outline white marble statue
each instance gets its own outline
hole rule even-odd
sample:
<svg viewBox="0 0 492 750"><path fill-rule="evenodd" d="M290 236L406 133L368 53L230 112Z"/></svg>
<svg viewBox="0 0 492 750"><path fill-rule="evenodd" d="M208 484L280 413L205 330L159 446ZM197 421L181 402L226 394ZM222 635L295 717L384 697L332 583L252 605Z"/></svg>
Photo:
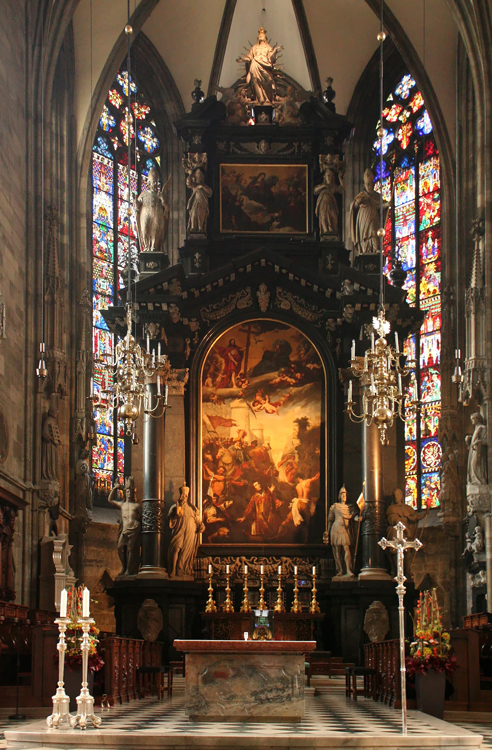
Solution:
<svg viewBox="0 0 492 750"><path fill-rule="evenodd" d="M192 234L206 234L209 211L209 199L213 192L211 188L205 184L205 175L202 169L196 169L193 173L188 176L186 182L187 187L192 190L192 194L189 199L187 206L189 212L188 227L188 231Z"/></svg>
<svg viewBox="0 0 492 750"><path fill-rule="evenodd" d="M467 479L467 483L473 485L486 485L488 480L487 463L487 429L482 416L479 412L472 414L470 418L474 427L473 435L468 435L465 439L467 445L469 449L468 458Z"/></svg>
<svg viewBox="0 0 492 750"><path fill-rule="evenodd" d="M168 551L168 572L170 578L192 578L194 562L196 555L200 533L204 531L205 527L202 523L198 509L188 501L190 489L184 481L180 491L180 496L177 502L171 508L168 515L168 521L172 532L172 536Z"/></svg>
<svg viewBox="0 0 492 750"><path fill-rule="evenodd" d="M273 48L268 42L265 29L261 27L258 32L257 43L253 45L247 53L237 59L237 63L244 63L246 66L246 82L250 89L253 100L260 104L273 104L276 99L276 90L274 76L274 67L282 47L277 45Z"/></svg>
<svg viewBox="0 0 492 750"><path fill-rule="evenodd" d="M119 558L122 564L122 569L119 575L136 575L138 571L140 556L141 526L141 507L135 499L134 477L126 477L123 490L117 482L113 487L108 497L108 502L120 509L121 515L119 524L117 548ZM121 501L115 498L122 489L125 500Z"/></svg>
<svg viewBox="0 0 492 750"><path fill-rule="evenodd" d="M355 250L357 255L375 253L379 253L379 239L376 232L380 226L380 194L374 190L374 175L371 169L367 169L364 174L364 189L355 198L350 207L350 220L351 234ZM384 201L383 208L387 209L390 205ZM386 210L383 219L383 227L385 223Z"/></svg>
<svg viewBox="0 0 492 750"><path fill-rule="evenodd" d="M139 195L136 202L136 215L141 251L146 252L163 252L168 230L170 210L168 201L165 192L169 184L169 179L160 192L158 187L159 177L156 169L152 166L148 175L148 189Z"/></svg>
<svg viewBox="0 0 492 750"><path fill-rule="evenodd" d="M333 169L328 169L324 172L323 183L314 187L314 194L318 196L315 212L318 217L320 232L321 235L332 234L338 234L338 219L339 211L336 196L337 193L342 194L344 190L342 175L339 175L340 185L336 183L336 175Z"/></svg>
<svg viewBox="0 0 492 750"><path fill-rule="evenodd" d="M352 557L350 548L352 543L352 536L351 523L352 519L357 520L356 511L347 505L347 492L344 485L339 491L338 502L332 504L329 510L328 521L328 532L337 570L336 578L354 578L354 573L352 567Z"/></svg>

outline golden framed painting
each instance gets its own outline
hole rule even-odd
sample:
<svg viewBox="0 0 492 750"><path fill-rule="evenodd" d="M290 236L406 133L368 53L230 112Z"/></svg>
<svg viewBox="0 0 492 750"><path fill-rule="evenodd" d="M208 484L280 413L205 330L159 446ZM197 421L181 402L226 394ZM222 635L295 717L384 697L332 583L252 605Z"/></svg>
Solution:
<svg viewBox="0 0 492 750"><path fill-rule="evenodd" d="M301 164L220 164L220 232L239 234L287 234L292 235L307 234L309 230L308 219L308 166Z"/></svg>
<svg viewBox="0 0 492 750"><path fill-rule="evenodd" d="M201 414L201 447L199 465L201 476L201 509L204 526L202 544L244 546L321 544L324 525L324 476L320 449L324 442L325 412L323 397L326 382L323 363L316 348L298 329L278 321L263 319L239 323L218 336L211 344L202 364L199 407Z"/></svg>

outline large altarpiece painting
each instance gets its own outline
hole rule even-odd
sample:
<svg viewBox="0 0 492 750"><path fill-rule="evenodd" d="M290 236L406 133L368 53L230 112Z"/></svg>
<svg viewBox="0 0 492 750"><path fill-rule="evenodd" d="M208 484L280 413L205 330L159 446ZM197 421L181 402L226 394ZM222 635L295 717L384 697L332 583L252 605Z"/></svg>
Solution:
<svg viewBox="0 0 492 750"><path fill-rule="evenodd" d="M204 359L201 374L201 441L202 513L205 529L202 536L202 544L283 545L321 543L324 526L325 510L324 495L325 471L322 459L325 443L325 370L319 353L301 331L278 321L261 319L239 323L214 340Z"/></svg>

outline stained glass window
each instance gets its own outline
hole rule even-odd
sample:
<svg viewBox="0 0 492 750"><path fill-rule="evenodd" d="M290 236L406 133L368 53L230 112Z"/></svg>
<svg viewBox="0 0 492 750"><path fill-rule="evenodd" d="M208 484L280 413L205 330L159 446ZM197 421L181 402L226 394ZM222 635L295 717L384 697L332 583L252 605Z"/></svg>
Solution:
<svg viewBox="0 0 492 750"><path fill-rule="evenodd" d="M101 365L114 351L114 335L109 330L103 316L103 311L119 303L119 294L126 281L125 273L130 255L132 266L136 266L138 254L136 222L128 201L128 141L131 137L133 167L130 171L130 190L132 198L146 188L149 169L160 166L160 144L162 143L151 108L141 91L136 79L123 70L118 73L109 91L99 119L99 126L94 140L92 164L92 217L93 354L94 363L93 378L94 414L96 433L92 448L92 469L98 498L107 495L113 483L122 477L124 472L125 431L112 406L109 377ZM131 95L130 108L131 118L128 122L128 93L130 89Z"/></svg>
<svg viewBox="0 0 492 750"><path fill-rule="evenodd" d="M441 407L441 238L440 219L441 201L440 160L433 133L433 126L422 96L413 77L408 74L403 76L388 99L383 114L383 172L381 176L379 140L374 142L376 186L379 191L382 176L384 200L391 201L383 244L385 274L389 272L396 259L407 273L404 286L408 303L421 309L425 315L420 331L407 339L404 344L405 356L416 363L416 382L422 406L420 414L405 423L405 501L416 508L435 507L439 504L441 453L438 436ZM413 381L406 388L406 396L412 395Z"/></svg>

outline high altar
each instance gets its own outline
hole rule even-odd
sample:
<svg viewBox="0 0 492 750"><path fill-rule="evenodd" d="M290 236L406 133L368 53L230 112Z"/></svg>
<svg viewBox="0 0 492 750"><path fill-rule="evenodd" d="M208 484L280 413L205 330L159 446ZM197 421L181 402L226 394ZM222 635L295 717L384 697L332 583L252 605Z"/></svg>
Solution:
<svg viewBox="0 0 492 750"><path fill-rule="evenodd" d="M139 633L139 613L149 600L160 610L168 656L175 659L174 638L241 638L239 610L243 593L243 566L248 564L253 595L257 591L261 565L265 568L267 606L274 606L279 565L284 576L283 601L288 613L292 603L294 566L299 567L299 621L285 616L285 637L317 640L319 646L354 661L361 661L364 613L376 598L387 606L391 636L397 633L396 596L387 558L377 543L387 530L382 472L394 488L402 483L395 446L386 451L384 460L376 427L355 426L343 415L344 375L354 345L361 356L370 343L371 320L377 313L380 256L371 251L350 260L337 218L342 212L344 145L351 126L346 117L337 114L330 87L322 101L283 83L285 97L295 97L296 107L280 109L264 102L251 105L249 121L239 120L231 99L203 98L197 90L192 111L174 124L183 144L188 203L187 232L178 264L170 267L164 250L141 250L135 294L135 333L145 348L167 354L165 417L144 420L142 438L125 473L143 473L140 572L126 570L107 591L114 600L118 635L131 636ZM387 317L402 340L419 324L419 313L405 302L405 291L385 284ZM224 602L225 570L229 566L233 614L204 615L209 565L217 588L219 613ZM350 556L341 545L335 561L330 548L330 528L335 518L345 518L350 539ZM318 599L322 616L301 618L309 608L312 565L318 570ZM126 335L124 306L102 311L111 331ZM154 376L146 385L148 397L156 399L161 386ZM354 506L365 478L364 514ZM390 438L396 444L396 427Z"/></svg>

